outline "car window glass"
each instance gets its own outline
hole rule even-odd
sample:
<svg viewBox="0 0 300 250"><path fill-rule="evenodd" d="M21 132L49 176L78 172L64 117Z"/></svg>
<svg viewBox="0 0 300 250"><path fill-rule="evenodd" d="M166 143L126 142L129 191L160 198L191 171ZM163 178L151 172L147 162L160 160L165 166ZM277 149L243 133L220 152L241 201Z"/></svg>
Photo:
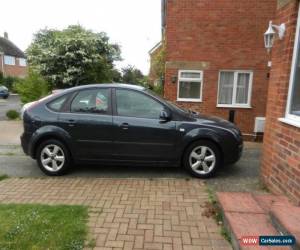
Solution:
<svg viewBox="0 0 300 250"><path fill-rule="evenodd" d="M136 92L136 91L118 89L116 90L117 106L117 111L118 115L123 116L135 117L142 118L159 119L160 114L163 109L164 109L163 105L151 98L141 93Z"/></svg>
<svg viewBox="0 0 300 250"><path fill-rule="evenodd" d="M71 112L88 113L93 113L106 114L108 113L109 105L109 90L107 89L93 89L91 90L86 90L80 91L74 99L71 105Z"/></svg>
<svg viewBox="0 0 300 250"><path fill-rule="evenodd" d="M63 96L58 98L48 104L48 106L51 110L56 111L60 111L68 96L66 95Z"/></svg>

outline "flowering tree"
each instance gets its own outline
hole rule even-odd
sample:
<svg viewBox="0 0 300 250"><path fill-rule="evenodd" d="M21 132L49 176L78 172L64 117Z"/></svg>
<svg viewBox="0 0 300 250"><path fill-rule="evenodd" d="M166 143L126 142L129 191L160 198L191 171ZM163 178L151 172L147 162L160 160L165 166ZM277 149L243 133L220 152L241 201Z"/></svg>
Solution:
<svg viewBox="0 0 300 250"><path fill-rule="evenodd" d="M62 88L74 86L88 83L105 82L109 82L113 81L114 74L115 70L113 65L114 61L121 60L120 55L120 49L118 45L109 43L109 39L105 33L95 33L85 29L78 25L73 25L61 31L50 29L41 30L36 34L32 43L27 50L28 60L32 68L43 76L53 87Z"/></svg>

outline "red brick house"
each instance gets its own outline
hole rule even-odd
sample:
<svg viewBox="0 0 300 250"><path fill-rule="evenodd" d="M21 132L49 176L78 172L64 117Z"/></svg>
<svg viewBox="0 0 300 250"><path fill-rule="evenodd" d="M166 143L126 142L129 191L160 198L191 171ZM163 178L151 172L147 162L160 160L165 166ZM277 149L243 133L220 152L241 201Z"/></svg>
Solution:
<svg viewBox="0 0 300 250"><path fill-rule="evenodd" d="M276 38L272 51L272 66L267 104L267 114L264 143L264 148L261 172L262 179L270 190L276 193L282 193L286 195L297 204L300 205L300 34L300 19L299 0L277 0L276 17L272 22L279 25L283 22L286 26L286 31L282 40Z"/></svg>
<svg viewBox="0 0 300 250"><path fill-rule="evenodd" d="M244 135L254 139L257 132L261 132L263 128L259 128L261 117L265 117L270 66L268 67L269 56L264 47L263 35L269 22L274 17L276 9L276 0L195 0L162 0L163 34L166 45L166 62L164 90L165 98L175 102L179 105L205 114L216 115L228 119L230 115L241 129Z"/></svg>
<svg viewBox="0 0 300 250"><path fill-rule="evenodd" d="M3 76L24 77L26 76L27 72L27 66L26 57L23 51L22 51L14 44L8 39L8 35L5 31L4 36L5 37L0 37L0 72L2 72Z"/></svg>

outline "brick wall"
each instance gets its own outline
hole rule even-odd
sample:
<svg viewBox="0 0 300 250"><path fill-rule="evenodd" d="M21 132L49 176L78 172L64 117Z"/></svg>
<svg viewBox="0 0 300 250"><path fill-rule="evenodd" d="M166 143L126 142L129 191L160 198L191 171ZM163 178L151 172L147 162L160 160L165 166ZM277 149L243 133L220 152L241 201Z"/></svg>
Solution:
<svg viewBox="0 0 300 250"><path fill-rule="evenodd" d="M16 60L16 65L6 65L4 64L2 69L2 64L3 60L1 55L0 57L0 69L1 73L3 68L4 70L4 75L7 76L20 77L22 78L26 76L28 68L27 67L19 66L19 60L18 58L14 59Z"/></svg>
<svg viewBox="0 0 300 250"><path fill-rule="evenodd" d="M218 83L219 73L220 70L252 70L254 74L251 104L252 108L248 109L235 108L236 112L236 122L243 132L247 134L253 134L255 117L261 116L265 116L267 91L269 79L268 78L269 69L267 66L268 56L264 47L263 35L267 28L269 20L274 18L276 7L276 0L195 0L167 0L166 36L167 54L165 85L165 97L173 101L177 101L177 84L171 83L172 76L178 76L178 69L192 69L204 71L203 95L202 103L176 102L182 106L187 107L206 114L211 114L223 117L228 119L230 108L217 108Z"/></svg>
<svg viewBox="0 0 300 250"><path fill-rule="evenodd" d="M283 41L276 40L275 45L272 51L272 58L273 66L272 66L267 107L267 119L264 142L264 148L261 171L262 179L266 184L270 190L276 193L283 193L292 199L296 204L300 205L300 128L288 125L278 120L278 118L284 117L286 108L292 59L298 11L299 2L295 0L280 0L278 3L277 15L274 23L279 24L284 22L287 26L287 32Z"/></svg>

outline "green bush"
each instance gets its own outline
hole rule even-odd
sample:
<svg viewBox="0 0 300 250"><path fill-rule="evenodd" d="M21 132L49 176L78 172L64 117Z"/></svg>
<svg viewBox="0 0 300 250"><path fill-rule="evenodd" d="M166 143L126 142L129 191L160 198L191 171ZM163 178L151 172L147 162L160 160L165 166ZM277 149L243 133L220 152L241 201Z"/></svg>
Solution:
<svg viewBox="0 0 300 250"><path fill-rule="evenodd" d="M21 102L24 103L35 101L47 95L49 91L49 87L47 82L38 74L32 71L29 71L29 73L27 77L23 79L19 79L16 83L14 87L17 92L20 96Z"/></svg>
<svg viewBox="0 0 300 250"><path fill-rule="evenodd" d="M4 77L2 72L0 72L0 85L4 85L5 86L11 91L13 91L13 87L14 83L18 80L18 78L9 76L5 77Z"/></svg>
<svg viewBox="0 0 300 250"><path fill-rule="evenodd" d="M8 110L6 113L7 118L10 120L15 120L19 118L20 116L20 114L15 110Z"/></svg>

